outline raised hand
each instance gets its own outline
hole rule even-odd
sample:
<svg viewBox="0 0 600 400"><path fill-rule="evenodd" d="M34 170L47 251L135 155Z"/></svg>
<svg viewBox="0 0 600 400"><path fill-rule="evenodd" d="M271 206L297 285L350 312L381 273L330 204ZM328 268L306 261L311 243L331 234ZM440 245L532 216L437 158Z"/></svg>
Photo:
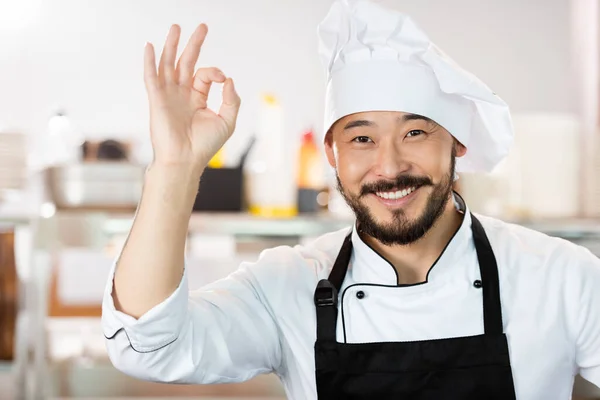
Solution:
<svg viewBox="0 0 600 400"><path fill-rule="evenodd" d="M201 173L210 160L229 138L234 131L240 104L240 98L235 90L233 80L225 76L220 69L212 67L195 70L197 61L208 30L206 24L200 24L190 38L180 58L176 61L177 51L181 30L178 25L173 25L170 30L157 68L153 44L147 43L145 49L144 79L149 101L151 138L154 153L154 164L169 166L180 166L190 168ZM212 82L223 83L222 103L217 113L207 108L207 101Z"/></svg>

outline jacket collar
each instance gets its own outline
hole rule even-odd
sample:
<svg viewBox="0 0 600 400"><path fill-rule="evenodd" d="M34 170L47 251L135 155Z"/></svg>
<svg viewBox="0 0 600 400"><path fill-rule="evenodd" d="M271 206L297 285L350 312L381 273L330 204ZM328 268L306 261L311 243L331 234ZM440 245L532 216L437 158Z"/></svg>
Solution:
<svg viewBox="0 0 600 400"><path fill-rule="evenodd" d="M471 214L463 199L455 192L453 197L456 209L464 215L462 223L437 260L429 270L426 283L448 280L453 274L460 273L460 266L465 266L464 255L472 253L476 254L471 229ZM351 236L353 251L348 271L355 282L385 285L396 286L398 281L397 273L393 265L380 255L361 239L355 222Z"/></svg>

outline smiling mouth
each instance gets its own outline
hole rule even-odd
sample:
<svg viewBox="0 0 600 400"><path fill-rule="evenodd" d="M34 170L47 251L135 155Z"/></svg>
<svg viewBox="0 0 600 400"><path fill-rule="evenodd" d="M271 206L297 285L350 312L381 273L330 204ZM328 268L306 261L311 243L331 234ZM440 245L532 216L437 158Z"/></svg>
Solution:
<svg viewBox="0 0 600 400"><path fill-rule="evenodd" d="M393 191L387 192L375 192L374 194L378 197L382 199L391 200L397 200L407 196L413 192L418 188L416 187L410 187L402 190Z"/></svg>

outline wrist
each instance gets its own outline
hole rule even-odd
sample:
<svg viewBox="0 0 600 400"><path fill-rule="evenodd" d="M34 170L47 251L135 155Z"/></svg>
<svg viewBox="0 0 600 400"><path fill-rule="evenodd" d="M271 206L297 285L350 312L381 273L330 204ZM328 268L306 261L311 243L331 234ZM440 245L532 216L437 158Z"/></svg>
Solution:
<svg viewBox="0 0 600 400"><path fill-rule="evenodd" d="M192 185L198 186L199 181L204 169L194 165L188 164L165 164L153 162L147 166L145 177L146 182L150 181L159 183L162 185L174 185L179 186L183 185L187 186Z"/></svg>
<svg viewBox="0 0 600 400"><path fill-rule="evenodd" d="M159 202L168 204L177 208L190 209L193 205L198 191L200 179L203 171L187 165L162 165L153 163L148 166L146 172L143 193L143 197L149 197Z"/></svg>

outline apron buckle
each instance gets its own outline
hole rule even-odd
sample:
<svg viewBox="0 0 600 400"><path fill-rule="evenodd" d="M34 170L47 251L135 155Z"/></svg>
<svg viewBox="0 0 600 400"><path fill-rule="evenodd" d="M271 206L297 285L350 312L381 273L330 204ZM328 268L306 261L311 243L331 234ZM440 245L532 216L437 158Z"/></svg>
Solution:
<svg viewBox="0 0 600 400"><path fill-rule="evenodd" d="M333 306L337 307L338 303L338 296L336 288L326 279L321 279L318 284L314 294L314 302L317 307L324 306Z"/></svg>

